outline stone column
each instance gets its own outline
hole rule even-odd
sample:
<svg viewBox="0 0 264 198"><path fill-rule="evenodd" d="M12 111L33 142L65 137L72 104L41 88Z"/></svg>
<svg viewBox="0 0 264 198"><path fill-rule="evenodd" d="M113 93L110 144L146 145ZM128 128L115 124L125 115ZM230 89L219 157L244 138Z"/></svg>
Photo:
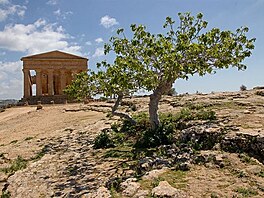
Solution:
<svg viewBox="0 0 264 198"><path fill-rule="evenodd" d="M54 78L53 74L53 70L48 70L48 95L54 95L54 84L53 80Z"/></svg>
<svg viewBox="0 0 264 198"><path fill-rule="evenodd" d="M61 86L59 92L60 96L61 95L65 94L63 92L64 88L65 90L66 84L66 77L65 70L61 70L60 73Z"/></svg>
<svg viewBox="0 0 264 198"><path fill-rule="evenodd" d="M30 96L31 96L30 93L30 85L29 80L30 82L29 75L29 70L27 69L23 69L24 79L24 98L26 98Z"/></svg>
<svg viewBox="0 0 264 198"><path fill-rule="evenodd" d="M41 96L42 94L42 74L41 70L36 70L36 94L37 96Z"/></svg>

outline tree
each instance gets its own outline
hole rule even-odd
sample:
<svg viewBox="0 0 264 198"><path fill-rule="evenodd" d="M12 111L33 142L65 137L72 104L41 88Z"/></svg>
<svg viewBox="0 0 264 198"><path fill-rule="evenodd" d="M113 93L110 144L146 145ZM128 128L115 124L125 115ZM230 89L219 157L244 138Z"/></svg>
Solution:
<svg viewBox="0 0 264 198"><path fill-rule="evenodd" d="M124 64L122 60L117 57L114 62L114 64L109 64L105 61L100 62L102 63L97 63L97 67L102 69L97 73L97 78L99 86L100 93L107 97L114 95L118 96L117 97L117 98L111 112L112 114L128 120L133 124L135 124L136 123L134 119L128 114L121 112L117 111L118 107L121 103L124 97L124 96L128 96L131 95L140 88L140 86L136 80L134 79L136 79L134 71L129 69L126 64Z"/></svg>
<svg viewBox="0 0 264 198"><path fill-rule="evenodd" d="M89 74L86 72L81 72L74 77L74 79L70 85L69 85L63 90L65 94L66 94L72 99L76 99L79 101L89 98L90 98L98 93L98 86L96 82L96 77L93 72L90 72Z"/></svg>
<svg viewBox="0 0 264 198"><path fill-rule="evenodd" d="M117 97L111 111L112 115L127 119L133 124L135 124L135 120L128 114L121 112L117 112L118 108L122 101L124 97L132 94L140 88L139 84L135 81L134 72L128 69L125 64L123 64L121 59L116 58L114 64L108 64L105 60L100 63L96 63L99 70L98 72L89 71L89 75L87 72L83 72L75 76L75 80L68 86L66 88L63 93L67 94L70 98L76 99L80 101L89 98L98 94L102 94L107 97L114 95L118 96Z"/></svg>
<svg viewBox="0 0 264 198"><path fill-rule="evenodd" d="M216 70L232 67L236 67L239 71L247 68L242 62L245 58L250 56L254 46L255 38L248 39L246 35L248 28L244 27L238 28L234 33L228 30L222 31L217 28L205 31L208 23L203 19L203 14L199 13L196 17L192 16L188 13L183 14L179 13L179 23L178 27L174 27L175 22L168 16L163 27L167 32L164 34L152 34L146 30L146 26L131 24L131 30L133 35L131 39L127 39L123 29L118 29L117 36L110 38L110 43L105 45L105 53L112 51L116 53L115 66L117 66L121 63L123 67L133 72L134 81L142 87L149 91L154 92L150 95L149 110L150 122L153 129L157 128L160 124L158 113L158 107L161 97L171 89L174 82L178 79L186 79L195 74L202 76L208 73L211 74L216 72Z"/></svg>

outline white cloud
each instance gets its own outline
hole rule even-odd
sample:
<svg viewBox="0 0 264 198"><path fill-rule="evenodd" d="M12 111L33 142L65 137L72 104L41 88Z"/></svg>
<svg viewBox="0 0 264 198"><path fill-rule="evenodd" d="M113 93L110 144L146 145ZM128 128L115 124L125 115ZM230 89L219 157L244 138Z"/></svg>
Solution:
<svg viewBox="0 0 264 198"><path fill-rule="evenodd" d="M26 8L27 10L26 6L14 5L10 3L9 2L9 1L0 0L0 5L3 5L1 9L0 7L0 21L4 21L5 20L10 16L16 15L20 17L23 17L25 14Z"/></svg>
<svg viewBox="0 0 264 198"><path fill-rule="evenodd" d="M59 9L55 11L54 10L54 14L58 16L62 15L61 14L61 10Z"/></svg>
<svg viewBox="0 0 264 198"><path fill-rule="evenodd" d="M98 57L105 55L104 54L104 48L102 47L98 48L96 48L95 53L91 56L95 58Z"/></svg>
<svg viewBox="0 0 264 198"><path fill-rule="evenodd" d="M46 3L49 5L54 5L58 4L58 0L50 0Z"/></svg>
<svg viewBox="0 0 264 198"><path fill-rule="evenodd" d="M8 4L9 2L9 0L0 0L0 5L3 4Z"/></svg>
<svg viewBox="0 0 264 198"><path fill-rule="evenodd" d="M91 41L87 41L85 44L89 46L92 45Z"/></svg>
<svg viewBox="0 0 264 198"><path fill-rule="evenodd" d="M69 44L68 40L71 38L70 35L66 34L62 26L59 26L55 24L50 24L42 19L38 19L35 23L26 25L22 24L6 25L3 31L0 31L0 48L5 49L12 51L16 51L25 52L31 54L52 50L60 50L67 51L73 53L79 53L81 47L75 44Z"/></svg>
<svg viewBox="0 0 264 198"><path fill-rule="evenodd" d="M74 13L71 11L63 12L59 9L53 12L55 16L56 14L57 17L61 17L62 19L66 19L68 15L72 15Z"/></svg>
<svg viewBox="0 0 264 198"><path fill-rule="evenodd" d="M95 42L98 43L102 43L103 41L103 39L102 38L99 38L95 39Z"/></svg>
<svg viewBox="0 0 264 198"><path fill-rule="evenodd" d="M12 98L16 98L18 99L22 97L22 70L21 72L22 67L22 63L21 61L13 62L1 62L0 60L0 91L1 89L0 95L0 99Z"/></svg>
<svg viewBox="0 0 264 198"><path fill-rule="evenodd" d="M111 16L105 15L107 16L103 16L100 20L100 24L104 26L105 28L109 28L115 25L118 25L119 24L117 20L114 18L109 17Z"/></svg>

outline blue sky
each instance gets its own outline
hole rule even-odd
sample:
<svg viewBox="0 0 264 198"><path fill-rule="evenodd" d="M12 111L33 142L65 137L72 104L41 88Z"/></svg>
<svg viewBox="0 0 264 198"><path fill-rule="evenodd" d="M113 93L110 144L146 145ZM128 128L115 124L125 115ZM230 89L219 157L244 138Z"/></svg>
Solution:
<svg viewBox="0 0 264 198"><path fill-rule="evenodd" d="M264 0L74 0L0 0L0 99L13 98L18 99L22 97L22 65L20 58L26 55L40 53L52 50L59 50L84 56L89 58L89 68L95 69L96 62L106 59L111 62L114 56L103 56L103 44L108 41L118 28L124 28L127 35L130 35L129 25L133 23L138 24L144 24L151 33L161 33L164 31L162 27L167 15L177 20L177 12L191 12L194 16L199 12L204 13L204 19L209 22L209 29L213 27L217 27L224 30L229 29L234 31L241 26L248 26L250 30L248 36L257 38L252 56L244 61L248 68L246 71L238 71L234 69L223 70L214 75L207 75L203 77L193 76L188 81L178 80L174 85L177 92L182 93L186 92L193 93L197 91L205 93L213 91L236 91L243 84L250 88L260 85L264 85L264 63L263 59L264 45Z"/></svg>

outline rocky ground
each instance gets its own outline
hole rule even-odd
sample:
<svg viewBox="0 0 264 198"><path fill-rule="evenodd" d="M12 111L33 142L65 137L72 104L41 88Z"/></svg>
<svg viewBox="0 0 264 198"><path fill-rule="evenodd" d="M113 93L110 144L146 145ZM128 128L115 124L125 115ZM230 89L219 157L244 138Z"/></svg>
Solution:
<svg viewBox="0 0 264 198"><path fill-rule="evenodd" d="M199 151L193 149L188 144L164 146L159 149L167 155L142 157L135 162L129 156L132 148L92 149L93 141L102 129L109 128L112 123L118 122L118 118L107 118L107 112L113 103L99 102L92 102L86 105L80 104L56 105L45 106L40 110L36 110L36 106L10 108L0 113L0 186L2 190L2 197L143 197L257 197L264 197L264 93L261 89L239 92L233 92L187 95L171 97L167 96L162 99L160 107L160 112L179 112L182 107L195 105L210 109L216 112L217 120L212 122L200 121L192 122L189 128L182 130L180 136L183 142L198 142L200 146ZM148 97L126 99L137 106L137 112L129 111L134 114L148 110ZM128 106L122 106L123 110L127 110Z"/></svg>

